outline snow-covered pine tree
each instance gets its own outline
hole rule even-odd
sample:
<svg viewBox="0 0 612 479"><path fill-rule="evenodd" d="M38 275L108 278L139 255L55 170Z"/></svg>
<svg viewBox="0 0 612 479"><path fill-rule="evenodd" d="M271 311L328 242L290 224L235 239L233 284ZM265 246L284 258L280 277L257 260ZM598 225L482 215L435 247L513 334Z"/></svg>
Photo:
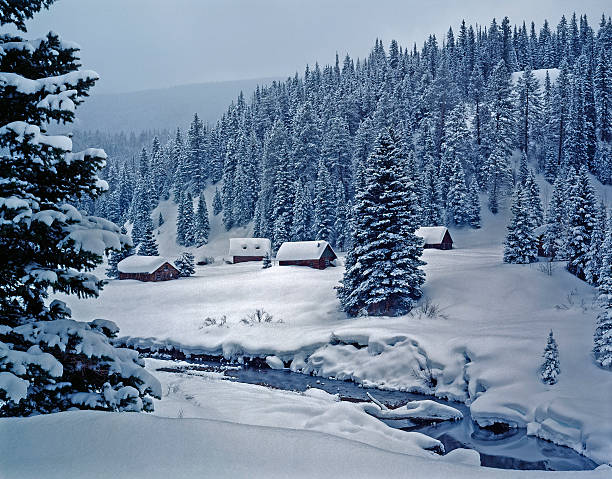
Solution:
<svg viewBox="0 0 612 479"><path fill-rule="evenodd" d="M184 210L183 193L177 190L175 200L177 204L177 209L176 232L176 243L179 245L184 245L185 239L185 227Z"/></svg>
<svg viewBox="0 0 612 479"><path fill-rule="evenodd" d="M533 220L536 227L541 225L543 221L543 210L540 195L540 189L536 181L533 171L531 169L524 183L523 182L525 192Z"/></svg>
<svg viewBox="0 0 612 479"><path fill-rule="evenodd" d="M487 184L489 195L489 208L493 213L497 213L501 198L505 195L512 180L512 173L509 160L512 152L512 147L515 129L515 116L511 82L507 67L503 61L499 61L491 73L487 86L487 107L491 115L487 120L486 142L490 151L487 164Z"/></svg>
<svg viewBox="0 0 612 479"><path fill-rule="evenodd" d="M274 251L277 251L281 244L291 239L291 234L293 203L293 175L290 169L290 164L289 159L286 154L282 154L281 161L279 162L274 187L273 218L272 246Z"/></svg>
<svg viewBox="0 0 612 479"><path fill-rule="evenodd" d="M560 367L558 346L553 336L553 331L551 330L549 334L546 347L543 355L544 361L540 369L540 377L542 382L549 385L553 385L557 383L560 372Z"/></svg>
<svg viewBox="0 0 612 479"><path fill-rule="evenodd" d="M528 166L528 162L526 153L524 151L521 153L521 157L518 170L516 177L516 183L523 185L526 183L530 171Z"/></svg>
<svg viewBox="0 0 612 479"><path fill-rule="evenodd" d="M536 239L533 232L535 225L529 202L527 191L519 185L515 191L513 202L511 209L513 217L508 227L508 232L504 244L504 262L508 263L525 264L537 261L537 252Z"/></svg>
<svg viewBox="0 0 612 479"><path fill-rule="evenodd" d="M599 273L599 302L603 310L598 316L597 321L597 326L594 335L594 344L593 351L595 362L605 368L612 369L612 215L609 220L606 236L602 249L603 256L602 261L602 266Z"/></svg>
<svg viewBox="0 0 612 479"><path fill-rule="evenodd" d="M566 222L567 200L566 193L567 187L565 179L563 175L559 175L556 179L553 186L553 192L548 207L546 218L546 226L543 238L543 248L545 255L553 260L561 260L566 258L566 253L564 249L567 242L567 227Z"/></svg>
<svg viewBox="0 0 612 479"><path fill-rule="evenodd" d="M223 207L221 196L220 192L218 188L215 188L215 194L213 198L213 213L216 217L222 211Z"/></svg>
<svg viewBox="0 0 612 479"><path fill-rule="evenodd" d="M442 225L442 209L439 196L436 169L435 164L431 163L426 165L422 175L422 188L421 190L422 196L420 200L421 208L421 226L437 226Z"/></svg>
<svg viewBox="0 0 612 479"><path fill-rule="evenodd" d="M357 195L353 213L354 225L352 244L346 259L346 270L338 294L343 310L353 317L360 314L383 315L401 315L409 311L417 299L422 295L421 286L424 281L424 272L419 268L425 263L421 260L422 248L419 240L414 233L418 225L415 214L418 198L407 183L405 164L406 159L401 157L401 142L393 130L388 130L379 137L369 161L364 188Z"/></svg>
<svg viewBox="0 0 612 479"><path fill-rule="evenodd" d="M196 228L193 205L193 199L190 193L188 192L183 196L182 207L182 224L181 226L183 234L183 238L182 246L194 246L196 241Z"/></svg>
<svg viewBox="0 0 612 479"><path fill-rule="evenodd" d="M294 184L294 200L292 217L291 236L293 241L304 241L312 238L311 234L312 228L311 223L313 214L312 207L312 202L310 195L300 179L297 179Z"/></svg>
<svg viewBox="0 0 612 479"><path fill-rule="evenodd" d="M585 280L594 286L598 285L599 276L602 266L604 250L602 250L606 235L607 223L607 209L602 199L597 209L596 220L593 227L589 249L587 254L585 270Z"/></svg>
<svg viewBox="0 0 612 479"><path fill-rule="evenodd" d="M599 53L594 78L594 89L595 103L597 118L597 128L598 138L603 142L612 142L612 68L605 48L602 48Z"/></svg>
<svg viewBox="0 0 612 479"><path fill-rule="evenodd" d="M476 178L472 178L472 179L468 188L469 221L470 226L475 229L480 228L481 224L480 204L479 189L478 184Z"/></svg>
<svg viewBox="0 0 612 479"><path fill-rule="evenodd" d="M319 240L323 240L332 242L334 237L334 232L335 212L334 208L335 202L335 197L329 171L322 157L319 162L315 187L314 220L314 237Z"/></svg>
<svg viewBox="0 0 612 479"><path fill-rule="evenodd" d="M535 136L535 131L540 123L541 108L542 108L539 82L533 73L530 65L527 65L522 75L519 76L516 86L516 90L518 98L518 134L519 146L525 155L528 156L530 152L530 144Z"/></svg>
<svg viewBox="0 0 612 479"><path fill-rule="evenodd" d="M197 211L195 221L195 245L198 247L208 243L210 229L208 209L204 195L202 191L198 199Z"/></svg>
<svg viewBox="0 0 612 479"><path fill-rule="evenodd" d="M138 254L142 256L157 256L159 255L157 243L154 233L154 226L150 214L147 214L144 225L144 231L143 236L138 248Z"/></svg>
<svg viewBox="0 0 612 479"><path fill-rule="evenodd" d="M176 259L174 264L180 272L180 276L185 277L189 277L195 273L195 260L193 254L187 251L185 251Z"/></svg>
<svg viewBox="0 0 612 479"><path fill-rule="evenodd" d="M94 71L79 70L78 48L51 33L41 40L29 41L17 35L6 33L0 39L0 139L0 290L0 416L23 416L77 409L150 411L153 407L151 396L161 398L161 387L158 381L144 369L137 352L113 347L110 340L119 330L111 321L97 320L87 323L70 319L71 312L61 300L48 301L48 291L87 298L98 296L104 282L90 272L101 264L104 253L129 246L129 238L121 234L119 227L106 220L81 213L70 204L81 199L95 199L108 188L96 173L105 165L106 155L101 149L91 149L72 153L72 142L68 137L46 135L45 130L50 122L72 122L76 108L99 77ZM30 2L9 2L10 8L0 8L0 24L13 24L24 30L23 21L53 2L45 0Z"/></svg>
<svg viewBox="0 0 612 479"><path fill-rule="evenodd" d="M125 246L122 250L116 251L112 251L109 257L108 262L108 268L106 269L106 273L107 277L115 279L119 278L119 272L117 268L118 263L129 256L133 255L135 250L130 246ZM127 231L125 227L121 227L121 234L127 236Z"/></svg>
<svg viewBox="0 0 612 479"><path fill-rule="evenodd" d="M205 161L205 146L204 127L202 122L196 113L195 113L187 134L187 170L189 173L189 177L195 191L198 192L204 188L207 175Z"/></svg>
<svg viewBox="0 0 612 479"><path fill-rule="evenodd" d="M469 225L470 221L470 206L468 192L464 171L458 158L457 157L452 165L447 196L447 224L453 224L459 226Z"/></svg>
<svg viewBox="0 0 612 479"><path fill-rule="evenodd" d="M586 166L583 166L575 176L569 201L568 216L568 232L567 241L565 249L567 251L568 259L567 269L573 274L577 276L581 279L585 279L585 270L587 263L587 255L589 250L593 229L597 220L597 204L594 190L590 183Z"/></svg>

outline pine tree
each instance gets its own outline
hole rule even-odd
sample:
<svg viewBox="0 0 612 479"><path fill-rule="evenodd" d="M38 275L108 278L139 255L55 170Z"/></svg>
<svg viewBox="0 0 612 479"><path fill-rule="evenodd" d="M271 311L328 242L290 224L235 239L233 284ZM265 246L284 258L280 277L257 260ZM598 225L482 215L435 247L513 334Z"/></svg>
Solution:
<svg viewBox="0 0 612 479"><path fill-rule="evenodd" d="M519 118L518 117L519 133L519 146L527 157L530 151L530 143L533 139L538 126L542 108L539 82L533 73L530 66L528 64L524 71L517 81L516 89L518 96Z"/></svg>
<svg viewBox="0 0 612 479"><path fill-rule="evenodd" d="M189 192L183 196L181 225L182 235L182 241L181 245L189 247L196 245L196 227L194 215L193 202L191 194Z"/></svg>
<svg viewBox="0 0 612 479"><path fill-rule="evenodd" d="M601 271L604 253L602 249L605 240L607 224L607 208L602 200L596 212L596 218L591 235L591 239L586 259L585 274L586 281L595 286L598 285L600 271Z"/></svg>
<svg viewBox="0 0 612 479"><path fill-rule="evenodd" d="M519 165L519 169L517 174L516 183L521 185L525 185L529 175L530 171L528 165L527 154L523 151L521 155L521 159Z"/></svg>
<svg viewBox="0 0 612 479"><path fill-rule="evenodd" d="M147 215L147 219L144 225L144 232L142 240L139 245L138 254L142 256L159 256L158 248L156 240L154 236L154 228L152 220L150 215Z"/></svg>
<svg viewBox="0 0 612 479"><path fill-rule="evenodd" d="M481 225L480 204L479 190L477 182L475 178L473 178L468 189L469 220L469 223L472 228L480 228Z"/></svg>
<svg viewBox="0 0 612 479"><path fill-rule="evenodd" d="M464 171L459 160L457 158L453 163L449 180L449 187L447 195L447 223L461 226L470 224L470 208L468 192L465 177Z"/></svg>
<svg viewBox="0 0 612 479"><path fill-rule="evenodd" d="M195 273L195 260L193 255L189 252L185 251L176 259L174 264L180 272L180 276L185 277L189 277Z"/></svg>
<svg viewBox="0 0 612 479"><path fill-rule="evenodd" d="M590 183L586 167L583 166L580 171L575 177L573 186L571 192L568 215L568 235L566 249L568 256L568 262L567 269L573 274L577 276L581 279L585 279L585 270L587 263L587 255L590 247L591 237L596 220L596 213L597 205L594 191Z"/></svg>
<svg viewBox="0 0 612 479"><path fill-rule="evenodd" d="M602 142L612 142L612 70L605 47L600 50L594 77L594 86L595 104L597 117L598 137Z"/></svg>
<svg viewBox="0 0 612 479"><path fill-rule="evenodd" d="M176 243L179 245L184 245L185 241L185 228L184 207L184 203L182 194L179 190L175 199L177 203L177 209L176 232Z"/></svg>
<svg viewBox="0 0 612 479"><path fill-rule="evenodd" d="M79 48L51 33L42 39L30 41L6 32L0 40L0 44L11 44L0 57L0 73L11 81L0 81L0 252L0 378L0 416L26 416L77 409L151 411L153 407L151 396L161 398L161 387L158 381L143 368L144 364L135 351L116 348L110 342L119 330L112 321L96 320L86 323L70 319L71 312L61 300L48 301L49 291L86 298L97 297L104 283L92 273L107 252L130 246L128 237L120 234L120 228L106 220L79 212L72 204L77 198L96 200L108 187L97 175L106 160L106 154L97 148L72 153L72 141L66 136L48 136L45 132L49 124L73 122L76 106L81 104L99 77L93 71L79 70ZM25 30L24 21L53 2L45 0L30 2L8 2L0 10L0 24L12 23Z"/></svg>
<svg viewBox="0 0 612 479"><path fill-rule="evenodd" d="M343 309L352 317L361 314L384 315L403 315L412 308L414 301L422 296L421 287L424 281L424 273L419 267L424 264L421 260L422 249L419 238L414 234L417 224L415 212L418 199L406 183L405 158L401 157L400 141L392 129L380 136L369 161L364 189L357 194L353 218L355 222L351 249L346 257L346 269L338 295Z"/></svg>
<svg viewBox="0 0 612 479"><path fill-rule="evenodd" d="M508 231L504 245L504 262L509 263L525 264L537 261L537 251L536 240L533 231L535 226L526 190L518 186L515 192L512 208L511 208L513 217L508 227Z"/></svg>
<svg viewBox="0 0 612 479"><path fill-rule="evenodd" d="M312 227L311 225L313 213L312 208L312 201L307 190L303 185L301 180L298 179L294 184L294 200L292 218L291 235L292 241L303 241L311 239L311 233Z"/></svg>
<svg viewBox="0 0 612 479"><path fill-rule="evenodd" d="M546 256L551 258L551 260L555 259L560 260L566 258L565 245L567 242L566 238L567 234L566 221L566 192L567 188L565 180L560 174L555 181L553 188L553 192L548 207L546 222L546 227L543 238L543 249Z"/></svg>
<svg viewBox="0 0 612 479"><path fill-rule="evenodd" d="M215 194L213 200L213 214L216 216L222 211L223 207L222 202L221 195L218 188L215 188Z"/></svg>
<svg viewBox="0 0 612 479"><path fill-rule="evenodd" d="M523 188L524 188L527 200L534 224L536 227L541 225L543 221L543 212L542 203L540 197L540 190L535 178L533 171L530 171L524 184Z"/></svg>
<svg viewBox="0 0 612 479"><path fill-rule="evenodd" d="M421 182L423 186L420 203L422 207L420 224L424 226L438 226L442 224L442 209L439 196L436 171L435 165L433 163L426 166L422 174L423 178Z"/></svg>
<svg viewBox="0 0 612 479"><path fill-rule="evenodd" d="M204 195L204 191L199 195L198 201L197 212L195 220L195 245L198 247L208 243L209 235L210 231L209 216L206 201Z"/></svg>
<svg viewBox="0 0 612 479"><path fill-rule="evenodd" d="M115 279L119 278L119 272L117 268L118 263L129 256L134 254L133 248L126 242L125 246L122 250L118 251L112 251L109 258L108 263L108 267L106 271L107 277ZM121 234L127 238L127 231L124 226L121 229Z"/></svg>
<svg viewBox="0 0 612 479"><path fill-rule="evenodd" d="M283 242L290 241L291 237L292 214L293 208L293 187L292 174L289 168L289 158L284 154L280 163L279 162L274 187L275 193L273 205L273 216L274 220L273 224L272 245L276 252Z"/></svg>
<svg viewBox="0 0 612 479"><path fill-rule="evenodd" d="M546 347L543 355L544 361L540 369L540 376L542 382L549 385L553 385L557 383L560 372L560 368L558 347L551 330L549 334Z"/></svg>
<svg viewBox="0 0 612 479"><path fill-rule="evenodd" d="M315 188L314 223L314 235L316 239L321 240L332 241L334 236L334 229L335 215L334 206L335 202L334 193L329 172L322 158L319 163Z"/></svg>
<svg viewBox="0 0 612 479"><path fill-rule="evenodd" d="M612 215L609 222L605 241L602 247L603 256L602 261L602 266L599 273L599 302L604 310L598 315L597 322L597 326L594 335L594 344L593 351L595 362L604 368L612 369Z"/></svg>
<svg viewBox="0 0 612 479"><path fill-rule="evenodd" d="M160 211L158 218L158 227L161 227L164 223L165 221L163 217L161 212Z"/></svg>
<svg viewBox="0 0 612 479"><path fill-rule="evenodd" d="M489 196L488 205L491 212L495 214L499 211L500 201L505 194L511 182L511 171L508 160L508 157L504 150L502 143L498 143L494 148L488 160L487 171L488 194Z"/></svg>

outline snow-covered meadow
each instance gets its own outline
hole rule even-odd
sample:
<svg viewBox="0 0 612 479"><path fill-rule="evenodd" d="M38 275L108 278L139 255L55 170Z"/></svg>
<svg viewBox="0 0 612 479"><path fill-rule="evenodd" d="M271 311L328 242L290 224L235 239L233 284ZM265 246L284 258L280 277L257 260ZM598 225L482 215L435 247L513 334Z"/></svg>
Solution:
<svg viewBox="0 0 612 479"><path fill-rule="evenodd" d="M237 232L222 233L215 217L211 245L198 249L196 255L217 257L216 264L198 267L195 276L162 283L142 283L135 281L110 281L99 300L68 300L76 319L112 318L120 326L125 342L142 347L179 349L188 353L207 353L238 359L243 356L277 357L293 370L322 376L349 379L366 386L420 392L466 402L470 407L472 416L480 425L502 422L528 429L529 433L571 447L600 463L612 461L612 412L609 407L612 382L609 373L594 366L590 353L597 309L593 302L595 290L566 272L561 264L553 264L551 276L542 265L503 265L501 247L506 218L488 215L481 230L452 230L456 248L451 251L425 250L427 280L424 290L426 298L409 317L348 319L340 310L334 289L342 275L342 266L321 271L300 267L275 267L264 270L258 262L233 265L221 262L228 238ZM539 381L539 369L547 335L552 328L559 343L561 364L560 381L552 387ZM178 251L171 249L172 204L162 203L168 220L160 232L161 253L170 257ZM271 323L246 324L242 321L260 307L273 316Z"/></svg>

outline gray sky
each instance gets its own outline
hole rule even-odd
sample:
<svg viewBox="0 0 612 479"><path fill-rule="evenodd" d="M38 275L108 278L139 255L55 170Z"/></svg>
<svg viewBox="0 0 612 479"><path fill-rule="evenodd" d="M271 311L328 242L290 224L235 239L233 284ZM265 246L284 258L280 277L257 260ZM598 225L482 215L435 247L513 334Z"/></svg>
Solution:
<svg viewBox="0 0 612 479"><path fill-rule="evenodd" d="M99 72L102 77L97 92L122 92L202 82L290 75L317 61L323 64L332 62L336 51L343 56L347 52L355 58L367 55L377 36L387 44L394 37L404 46L422 43L429 33L443 34L452 24L454 31L464 17L468 23L488 24L493 17L509 16L512 24L534 19L538 28L545 17L555 27L562 13L586 13L592 25L598 26L601 13L612 14L611 0L472 0L454 1L432 0L179 0L59 0L46 12L39 14L29 24L29 35L40 36L50 29L81 45L84 66Z"/></svg>

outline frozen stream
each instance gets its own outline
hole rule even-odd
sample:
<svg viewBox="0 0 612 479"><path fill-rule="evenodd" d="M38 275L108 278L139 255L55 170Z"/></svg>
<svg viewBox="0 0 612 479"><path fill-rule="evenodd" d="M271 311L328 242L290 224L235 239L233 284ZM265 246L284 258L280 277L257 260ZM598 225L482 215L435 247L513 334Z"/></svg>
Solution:
<svg viewBox="0 0 612 479"><path fill-rule="evenodd" d="M594 469L598 464L567 447L562 446L527 435L524 428L512 429L500 427L495 431L480 428L471 419L469 408L463 404L454 402L444 401L434 397L403 392L363 388L353 382L319 378L285 370L273 370L265 367L243 366L239 367L210 362L197 362L192 366L160 369L169 372L186 372L193 369L222 372L228 380L291 391L303 391L310 387L322 389L332 394L338 394L341 400L361 402L369 401L366 392L370 392L380 401L391 408L403 405L410 401L428 399L456 408L463 413L464 419L454 422L448 422L418 424L405 420L389 420L384 422L393 427L420 432L438 440L444 444L446 453L458 448L472 449L479 452L482 466L507 469L572 471Z"/></svg>

